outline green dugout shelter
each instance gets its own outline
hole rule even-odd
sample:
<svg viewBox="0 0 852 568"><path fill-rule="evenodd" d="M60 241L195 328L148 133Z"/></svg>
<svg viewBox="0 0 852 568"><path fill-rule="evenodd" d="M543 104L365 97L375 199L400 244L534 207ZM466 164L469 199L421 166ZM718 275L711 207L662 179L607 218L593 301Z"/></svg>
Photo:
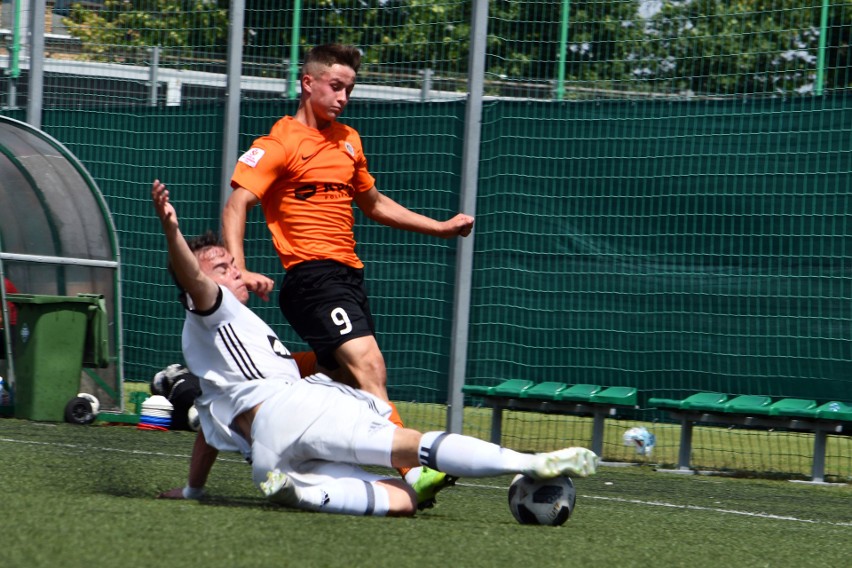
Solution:
<svg viewBox="0 0 852 568"><path fill-rule="evenodd" d="M82 164L57 140L23 122L0 116L0 275L12 283L17 292L11 293L0 285L4 329L0 346L0 373L12 397L3 414L36 420L61 421L66 404L81 391L98 397L101 412L123 411L119 249L112 219L101 192Z"/></svg>

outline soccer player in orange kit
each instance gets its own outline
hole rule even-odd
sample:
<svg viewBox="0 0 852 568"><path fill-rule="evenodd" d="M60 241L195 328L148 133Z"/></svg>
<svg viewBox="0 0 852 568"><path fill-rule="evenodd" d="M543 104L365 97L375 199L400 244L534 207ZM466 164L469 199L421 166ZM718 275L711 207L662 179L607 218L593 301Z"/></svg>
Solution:
<svg viewBox="0 0 852 568"><path fill-rule="evenodd" d="M260 203L275 247L286 273L279 292L279 305L288 322L316 353L319 370L339 381L362 389L388 402L386 364L375 337L375 327L364 284L363 264L355 252L353 202L372 220L391 227L444 238L470 235L475 219L462 213L442 222L411 211L378 191L369 172L358 131L336 121L349 101L360 65L361 54L355 47L333 44L316 47L308 53L301 74L301 97L296 114L278 119L267 136L259 137L239 159L230 182L233 189L222 214L224 243L240 268L249 290L267 300L274 284L267 276L249 271L245 263L244 241L247 212ZM419 494L422 509L434 505L434 494L455 480L427 468L400 471ZM403 423L394 406L390 420L402 428Z"/></svg>

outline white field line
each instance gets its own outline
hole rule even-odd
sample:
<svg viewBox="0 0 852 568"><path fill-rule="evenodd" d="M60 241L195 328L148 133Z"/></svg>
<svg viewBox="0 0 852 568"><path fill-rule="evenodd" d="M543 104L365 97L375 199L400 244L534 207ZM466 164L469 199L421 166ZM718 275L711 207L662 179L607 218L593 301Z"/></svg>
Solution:
<svg viewBox="0 0 852 568"><path fill-rule="evenodd" d="M584 494L581 498L653 507L663 507L675 509L703 511L718 513L801 523L820 524L839 526L852 526L852 522L836 522L802 519L796 517L709 507L693 505L682 505L657 501L650 501ZM137 455L157 456L189 459L189 454L171 454L159 452L132 450L120 448L94 447L71 444L52 442L24 441L7 438L0 438L0 442L63 447L88 451L99 451ZM455 485L503 491L507 491L507 487L501 486L460 482ZM236 463L245 463L245 460L224 458L220 457L221 461Z"/></svg>
<svg viewBox="0 0 852 568"><path fill-rule="evenodd" d="M0 442L5 442L29 445L39 445L84 450L88 452L99 451L136 455L168 457L186 459L190 459L190 454L171 454L159 452L143 451L120 448L95 447L76 444L61 443L55 442L46 442L19 440L8 438L0 438ZM224 458L220 456L217 461L237 463L245 463L245 460Z"/></svg>
<svg viewBox="0 0 852 568"><path fill-rule="evenodd" d="M653 507L663 507L676 509L704 511L722 514L726 514L802 523L831 525L836 526L852 526L852 522L836 522L805 519L789 516L783 516L764 513L734 510L693 505L682 505L657 501L647 501L636 499L630 499L614 497L583 494L581 499L590 499ZM506 491L508 487L489 485L482 485L459 482L455 485Z"/></svg>

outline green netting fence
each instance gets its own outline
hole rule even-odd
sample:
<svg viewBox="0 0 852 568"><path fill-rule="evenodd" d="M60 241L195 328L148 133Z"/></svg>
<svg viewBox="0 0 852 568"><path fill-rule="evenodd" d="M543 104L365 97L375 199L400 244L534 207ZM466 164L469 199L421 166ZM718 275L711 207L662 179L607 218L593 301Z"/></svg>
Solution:
<svg viewBox="0 0 852 568"><path fill-rule="evenodd" d="M462 181L471 40L478 10L488 7L472 294L465 382L489 385L509 377L638 387L641 409L610 428L604 451L609 459L636 459L620 442L620 428L640 423L658 431L658 460L675 461L677 428L644 403L650 396L679 397L703 390L852 401L852 190L852 98L850 64L852 1L795 2L638 0L477 2L409 0L281 3L260 0L245 2L239 142L241 152L280 116L296 111L294 74L307 47L330 41L350 42L362 48L365 63L344 121L359 129L379 188L410 208L439 218L458 211ZM228 1L107 2L87 2L88 12L62 1L47 7L42 128L73 151L95 177L112 210L122 251L125 377L143 382L167 364L179 361L180 311L164 268L163 241L147 201L154 176L169 183L188 234L219 226L220 169L237 156L222 156L226 102ZM448 397L457 245L374 225L357 215L357 234L394 400L405 402L405 418L418 427L443 428ZM807 473L807 435L716 429L696 440L697 466ZM532 414L507 416L503 443L528 450L589 441L589 420ZM28 102L29 61L15 57L11 14L3 11L3 114L24 119ZM258 211L247 229L249 266L279 279L282 275ZM842 477L852 476L852 451L845 438L830 438L827 473ZM293 347L302 348L274 304L251 303ZM487 438L488 414L469 398L464 430Z"/></svg>

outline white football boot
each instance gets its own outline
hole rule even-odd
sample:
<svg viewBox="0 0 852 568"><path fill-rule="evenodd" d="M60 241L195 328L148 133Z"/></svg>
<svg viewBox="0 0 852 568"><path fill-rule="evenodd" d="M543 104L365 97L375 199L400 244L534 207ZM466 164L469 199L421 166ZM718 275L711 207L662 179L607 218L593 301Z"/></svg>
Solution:
<svg viewBox="0 0 852 568"><path fill-rule="evenodd" d="M552 452L536 454L530 468L522 473L537 479L549 479L554 477L575 475L581 477L595 474L599 459L593 451L582 447L571 447Z"/></svg>
<svg viewBox="0 0 852 568"><path fill-rule="evenodd" d="M293 507L297 506L300 500L297 489L292 481L288 476L277 469L273 471L268 472L266 481L260 483L260 489L269 500L278 504Z"/></svg>

